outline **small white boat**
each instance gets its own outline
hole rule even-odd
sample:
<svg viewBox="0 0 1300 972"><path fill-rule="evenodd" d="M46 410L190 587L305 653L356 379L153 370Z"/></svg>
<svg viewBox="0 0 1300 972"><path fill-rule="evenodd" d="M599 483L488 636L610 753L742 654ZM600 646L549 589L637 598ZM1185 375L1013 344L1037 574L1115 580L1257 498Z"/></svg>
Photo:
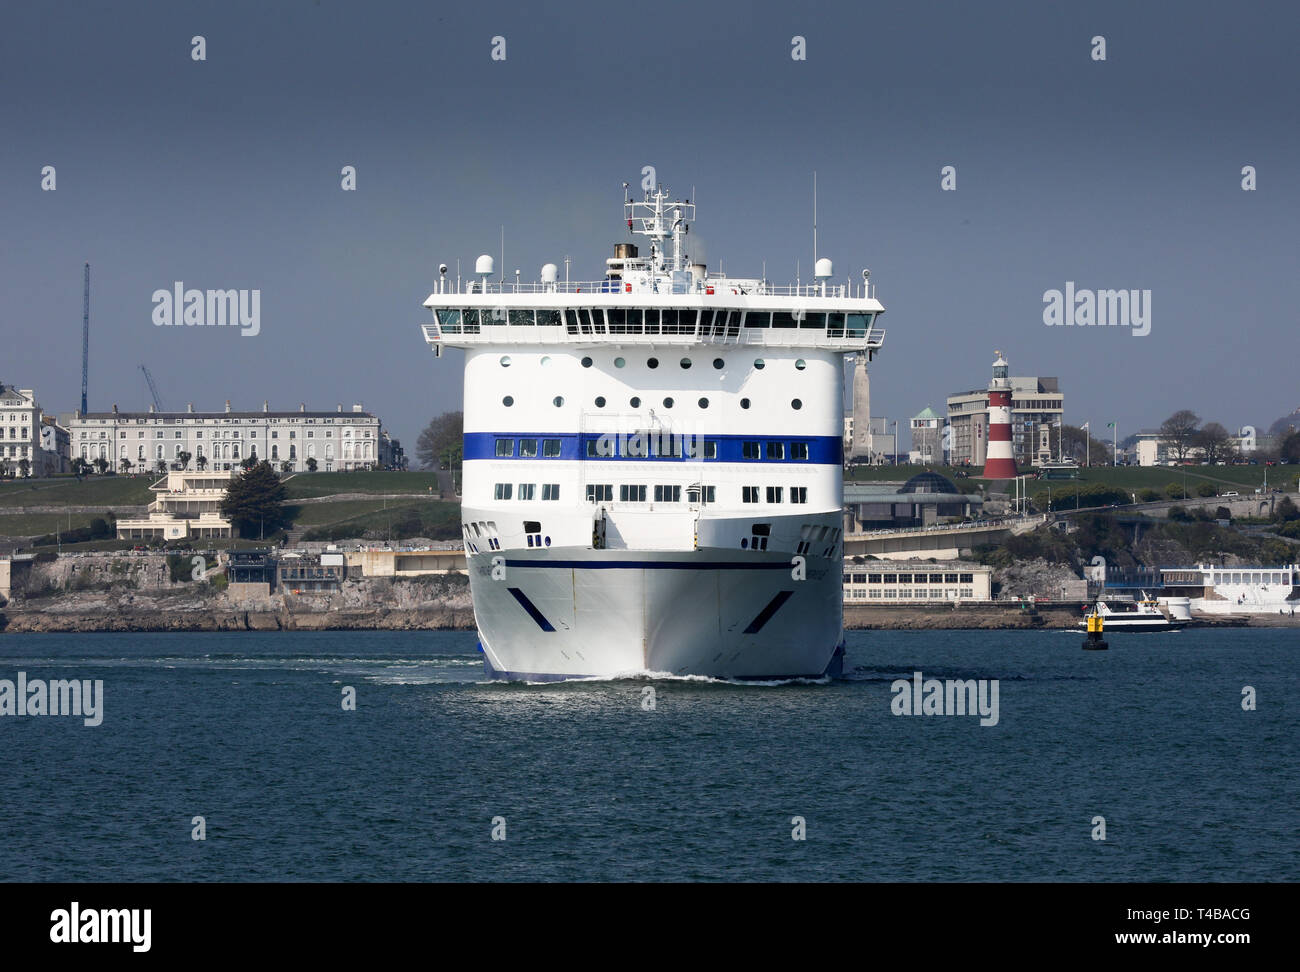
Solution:
<svg viewBox="0 0 1300 972"><path fill-rule="evenodd" d="M1160 606L1143 591L1141 600L1131 603L1121 602L1109 603L1099 599L1089 614L1102 617L1105 632L1153 632L1177 630L1187 625L1189 621L1172 619L1160 610ZM1087 617L1079 621L1079 627L1087 629Z"/></svg>

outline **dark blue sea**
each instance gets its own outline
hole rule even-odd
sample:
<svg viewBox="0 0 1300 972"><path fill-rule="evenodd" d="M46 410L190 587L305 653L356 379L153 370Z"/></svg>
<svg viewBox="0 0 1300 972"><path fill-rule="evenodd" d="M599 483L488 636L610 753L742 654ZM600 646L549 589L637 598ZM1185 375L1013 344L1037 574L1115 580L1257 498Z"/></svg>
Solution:
<svg viewBox="0 0 1300 972"><path fill-rule="evenodd" d="M1059 632L860 632L849 634L848 679L839 682L760 685L655 678L538 685L485 683L473 633L302 633L11 635L0 637L0 679L103 679L104 719L97 728L71 717L0 716L0 836L4 881L1295 881L1300 878L1300 712L1296 630L1236 629L1111 636L1111 651L1084 652L1079 634ZM937 679L998 679L999 721L990 727L971 716L901 716L891 713L891 683L916 671ZM356 711L341 707L344 686L356 688ZM1242 710L1243 686L1255 689L1257 709ZM206 840L192 840L194 816L205 818ZM793 840L794 817L803 817L806 840ZM492 840L493 818L504 818L504 840ZM1095 817L1105 817L1105 840L1096 840Z"/></svg>

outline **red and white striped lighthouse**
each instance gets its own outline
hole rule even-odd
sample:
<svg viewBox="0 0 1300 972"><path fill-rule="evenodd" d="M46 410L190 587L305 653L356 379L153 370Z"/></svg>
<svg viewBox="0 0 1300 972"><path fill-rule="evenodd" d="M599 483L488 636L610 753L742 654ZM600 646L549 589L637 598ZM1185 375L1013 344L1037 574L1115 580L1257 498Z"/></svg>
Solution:
<svg viewBox="0 0 1300 972"><path fill-rule="evenodd" d="M989 426L986 460L982 478L996 480L1013 479L1018 475L1013 455L1011 435L1011 385L1008 375L1008 364L1001 352L997 350L993 370L993 377L989 386L988 422Z"/></svg>

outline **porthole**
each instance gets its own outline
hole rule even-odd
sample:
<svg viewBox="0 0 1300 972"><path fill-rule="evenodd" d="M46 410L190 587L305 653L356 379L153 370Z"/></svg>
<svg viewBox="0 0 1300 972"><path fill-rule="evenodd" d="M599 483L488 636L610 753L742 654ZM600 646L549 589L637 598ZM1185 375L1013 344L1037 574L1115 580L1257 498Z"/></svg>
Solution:
<svg viewBox="0 0 1300 972"><path fill-rule="evenodd" d="M690 358L685 357L680 360L680 367L683 369L688 369L692 366L692 362Z"/></svg>
<svg viewBox="0 0 1300 972"><path fill-rule="evenodd" d="M703 409L707 409L709 405L709 400L706 398L700 398L698 402L699 408Z"/></svg>
<svg viewBox="0 0 1300 972"><path fill-rule="evenodd" d="M640 407L641 401L639 397L632 397L630 400L630 406L634 408Z"/></svg>
<svg viewBox="0 0 1300 972"><path fill-rule="evenodd" d="M657 358L652 357L647 360L647 365L650 369L654 369L658 368L659 362Z"/></svg>
<svg viewBox="0 0 1300 972"><path fill-rule="evenodd" d="M741 538L740 545L742 549L748 549L748 538Z"/></svg>
<svg viewBox="0 0 1300 972"><path fill-rule="evenodd" d="M513 361L509 355L504 355L499 359L501 367L509 367Z"/></svg>
<svg viewBox="0 0 1300 972"><path fill-rule="evenodd" d="M507 395L503 398L502 402L505 407L510 407L514 405L514 400L512 396Z"/></svg>
<svg viewBox="0 0 1300 972"><path fill-rule="evenodd" d="M750 399L746 398L742 398L740 401L740 405L742 409L748 409L750 406Z"/></svg>
<svg viewBox="0 0 1300 972"><path fill-rule="evenodd" d="M793 409L798 410L802 408L802 400L795 398L797 399L792 400L791 405Z"/></svg>
<svg viewBox="0 0 1300 972"><path fill-rule="evenodd" d="M581 358L581 363L582 367L586 368L590 368L593 364L593 360L590 356Z"/></svg>
<svg viewBox="0 0 1300 972"><path fill-rule="evenodd" d="M804 370L806 367L806 361L803 359L799 359L795 361L795 366L797 370Z"/></svg>
<svg viewBox="0 0 1300 972"><path fill-rule="evenodd" d="M623 368L625 365L625 359L621 357L616 357L614 360L614 364L616 368Z"/></svg>
<svg viewBox="0 0 1300 972"><path fill-rule="evenodd" d="M597 408L604 408L606 404L606 400L603 396L599 396L595 398L595 404Z"/></svg>
<svg viewBox="0 0 1300 972"><path fill-rule="evenodd" d="M765 363L764 359L759 358L754 361L754 368L757 370L761 370L765 367Z"/></svg>
<svg viewBox="0 0 1300 972"><path fill-rule="evenodd" d="M663 406L666 408L672 408L674 404L674 399L671 397L666 397L663 401Z"/></svg>
<svg viewBox="0 0 1300 972"><path fill-rule="evenodd" d="M724 360L720 358L715 358L713 361L713 367L717 370L722 370L725 364Z"/></svg>
<svg viewBox="0 0 1300 972"><path fill-rule="evenodd" d="M544 367L549 366L551 362L551 358L548 356L543 356L540 360L540 365Z"/></svg>
<svg viewBox="0 0 1300 972"><path fill-rule="evenodd" d="M556 407L560 407L564 405L564 398L561 396L557 396L553 399L553 403Z"/></svg>

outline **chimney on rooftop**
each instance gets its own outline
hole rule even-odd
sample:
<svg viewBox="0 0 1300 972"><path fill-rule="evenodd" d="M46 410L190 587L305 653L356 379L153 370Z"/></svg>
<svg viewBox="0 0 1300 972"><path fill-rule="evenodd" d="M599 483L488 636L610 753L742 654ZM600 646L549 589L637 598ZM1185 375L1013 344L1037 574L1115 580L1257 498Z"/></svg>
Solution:
<svg viewBox="0 0 1300 972"><path fill-rule="evenodd" d="M155 411L155 407L152 403L148 407L148 412L152 415Z"/></svg>
<svg viewBox="0 0 1300 972"><path fill-rule="evenodd" d="M338 412L341 413L342 411L342 407L341 403L336 403L336 407Z"/></svg>
<svg viewBox="0 0 1300 972"><path fill-rule="evenodd" d="M354 413L358 413L363 412L363 407L362 403L353 403L352 410Z"/></svg>
<svg viewBox="0 0 1300 972"><path fill-rule="evenodd" d="M192 414L194 410L192 401L187 404L187 412Z"/></svg>
<svg viewBox="0 0 1300 972"><path fill-rule="evenodd" d="M305 403L300 402L299 410L301 414L302 413L305 412Z"/></svg>
<svg viewBox="0 0 1300 972"><path fill-rule="evenodd" d="M263 406L263 412L266 413L269 411L269 401L264 399Z"/></svg>
<svg viewBox="0 0 1300 972"><path fill-rule="evenodd" d="M225 406L225 412L230 414L231 410L231 401L226 399Z"/></svg>

